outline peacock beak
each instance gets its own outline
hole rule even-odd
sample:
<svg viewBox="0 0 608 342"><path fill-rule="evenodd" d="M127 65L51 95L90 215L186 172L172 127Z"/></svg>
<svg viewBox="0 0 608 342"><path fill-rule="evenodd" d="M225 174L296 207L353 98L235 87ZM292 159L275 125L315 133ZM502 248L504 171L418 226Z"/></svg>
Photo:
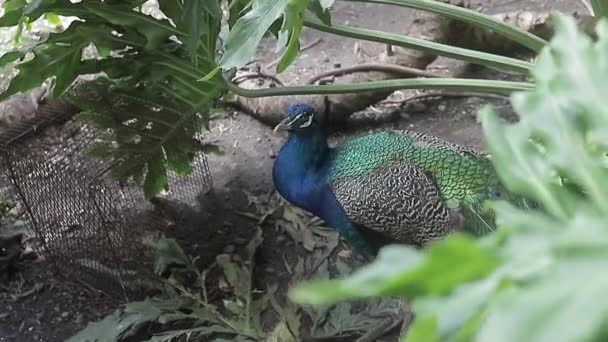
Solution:
<svg viewBox="0 0 608 342"><path fill-rule="evenodd" d="M283 131L290 131L292 128L293 123L298 120L294 120L293 118L288 117L284 119L281 122L275 126L273 131L276 133L276 132Z"/></svg>

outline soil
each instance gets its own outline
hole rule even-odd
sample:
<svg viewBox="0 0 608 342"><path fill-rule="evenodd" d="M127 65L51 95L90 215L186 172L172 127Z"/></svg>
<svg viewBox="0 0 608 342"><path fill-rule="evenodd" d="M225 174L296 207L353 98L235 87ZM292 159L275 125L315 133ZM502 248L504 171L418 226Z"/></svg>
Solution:
<svg viewBox="0 0 608 342"><path fill-rule="evenodd" d="M250 206L242 190L259 195L270 193L273 189L271 176L272 164L285 136L274 134L270 128L237 111L229 111L214 118L205 140L218 144L225 152L223 156L211 155L209 161L214 190L204 197L204 209L196 220L199 226L186 230L178 228L165 233L178 239L188 253L200 257L199 264L205 266L213 262L219 253L237 251L251 236L255 222L238 214L237 211L247 211ZM75 281L59 278L49 272L44 262L37 263L27 262L10 274L0 277L0 281L9 291L0 288L0 292L20 293L21 297L4 299L0 304L0 341L46 341L51 342L62 341L84 327L90 321L104 316L115 308L116 302L111 298L98 294ZM373 129L404 128L425 131L457 143L483 149L483 138L475 116L478 109L489 102L505 113L511 112L506 100L466 97L426 100L405 108L394 105L377 106L356 115L343 127L335 127L334 141ZM304 30L303 45L322 37L321 43L304 52L301 58L280 77L288 83L296 83L336 64L347 66L353 64L355 40ZM337 2L333 14L334 21L400 33L409 23L410 11L400 8L359 3ZM259 282L277 282L284 285L291 280L280 256L307 252L288 238L271 232L265 235L257 265L262 271L256 273ZM570 0L530 0L526 1L471 1L474 8L481 7L490 14L525 9L535 10L552 8L570 13L574 10L583 10L579 2ZM477 76L498 78L503 76L485 69L468 67L441 58L431 67L448 69L451 73L464 72L467 77ZM273 41L265 42L260 57L263 66L275 59ZM375 43L361 43L361 49L372 54L384 48Z"/></svg>

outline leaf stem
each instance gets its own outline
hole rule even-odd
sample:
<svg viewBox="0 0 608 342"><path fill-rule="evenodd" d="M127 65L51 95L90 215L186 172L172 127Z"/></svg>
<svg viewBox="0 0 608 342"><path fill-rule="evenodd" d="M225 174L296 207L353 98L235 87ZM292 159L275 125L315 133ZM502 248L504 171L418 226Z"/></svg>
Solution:
<svg viewBox="0 0 608 342"><path fill-rule="evenodd" d="M516 26L508 24L493 17L476 11L438 1L424 0L342 0L349 2L361 2L392 5L411 8L436 13L471 24L472 25L484 29L491 30L509 39L522 45L535 52L539 52L548 42L541 38Z"/></svg>
<svg viewBox="0 0 608 342"><path fill-rule="evenodd" d="M305 20L304 25L317 30L342 36L404 47L422 51L442 56L449 57L494 68L508 70L523 73L527 73L532 69L532 64L521 60L473 50L455 47L397 34L374 30L352 27L336 24L329 26L323 23L319 20L311 17Z"/></svg>
<svg viewBox="0 0 608 342"><path fill-rule="evenodd" d="M502 94L509 94L515 91L525 91L534 89L534 84L522 82L499 81L471 79L447 78L442 78L426 79L417 78L413 79L400 79L376 81L352 84L318 85L292 86L258 89L248 89L242 88L226 80L228 89L239 96L250 97L264 97L288 95L308 95L317 94L322 95L352 93L361 93L373 91L393 91L403 89L446 89L455 91L489 93Z"/></svg>
<svg viewBox="0 0 608 342"><path fill-rule="evenodd" d="M608 17L608 2L605 0L591 0L591 4L593 11L594 16L598 19L606 17Z"/></svg>

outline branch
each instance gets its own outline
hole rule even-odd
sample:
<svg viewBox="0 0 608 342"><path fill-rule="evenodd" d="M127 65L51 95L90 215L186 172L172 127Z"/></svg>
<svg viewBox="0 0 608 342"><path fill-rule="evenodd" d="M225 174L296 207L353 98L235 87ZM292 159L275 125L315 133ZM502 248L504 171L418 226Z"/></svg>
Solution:
<svg viewBox="0 0 608 342"><path fill-rule="evenodd" d="M366 64L362 64L350 67L332 70L321 73L309 79L306 83L309 84L314 84L321 79L332 76L342 76L342 75L360 72L371 72L375 71L379 72L383 72L400 76L403 78L416 77L437 78L438 76L432 73L422 70L414 68L388 64L381 64L370 63Z"/></svg>
<svg viewBox="0 0 608 342"><path fill-rule="evenodd" d="M264 73L260 71L256 72L246 73L233 78L232 81L233 83L238 84L248 79L262 78L269 79L276 83L277 85L284 86L284 85L281 80L276 77L276 76Z"/></svg>

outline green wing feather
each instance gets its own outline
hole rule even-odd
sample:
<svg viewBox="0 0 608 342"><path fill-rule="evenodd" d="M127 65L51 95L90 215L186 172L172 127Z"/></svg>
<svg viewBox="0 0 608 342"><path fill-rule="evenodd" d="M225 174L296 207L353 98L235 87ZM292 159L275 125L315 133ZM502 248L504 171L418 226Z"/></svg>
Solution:
<svg viewBox="0 0 608 342"><path fill-rule="evenodd" d="M439 233L443 233L446 229L443 224L446 209L457 209L465 219L462 228L475 233L486 232L493 229L493 218L480 210L487 199L495 198L501 188L498 178L489 159L477 151L423 133L410 131L383 131L356 138L332 150L333 163L329 173L329 182L335 190L343 205L358 205L350 209L350 214L360 221L374 222L375 212L359 207L364 204L371 206L370 199L374 197L380 207L388 200L397 201L399 196L407 196L401 200L404 205L411 200L408 194L400 193L404 187L420 186L420 192L413 196L431 196L430 199L417 198L418 206L430 205L438 195L445 210L429 211L422 212L427 225L435 224ZM375 228L408 231L427 228L406 226L410 221L405 221L400 225L390 225L386 228ZM355 189L354 183L371 193L366 195ZM429 193L430 183L436 192L435 196ZM397 237L401 232L386 233ZM375 178L388 178L381 183ZM358 193L350 196L348 191ZM418 207L410 203L411 208ZM374 195L375 191L382 195ZM374 207L377 211L383 209Z"/></svg>

